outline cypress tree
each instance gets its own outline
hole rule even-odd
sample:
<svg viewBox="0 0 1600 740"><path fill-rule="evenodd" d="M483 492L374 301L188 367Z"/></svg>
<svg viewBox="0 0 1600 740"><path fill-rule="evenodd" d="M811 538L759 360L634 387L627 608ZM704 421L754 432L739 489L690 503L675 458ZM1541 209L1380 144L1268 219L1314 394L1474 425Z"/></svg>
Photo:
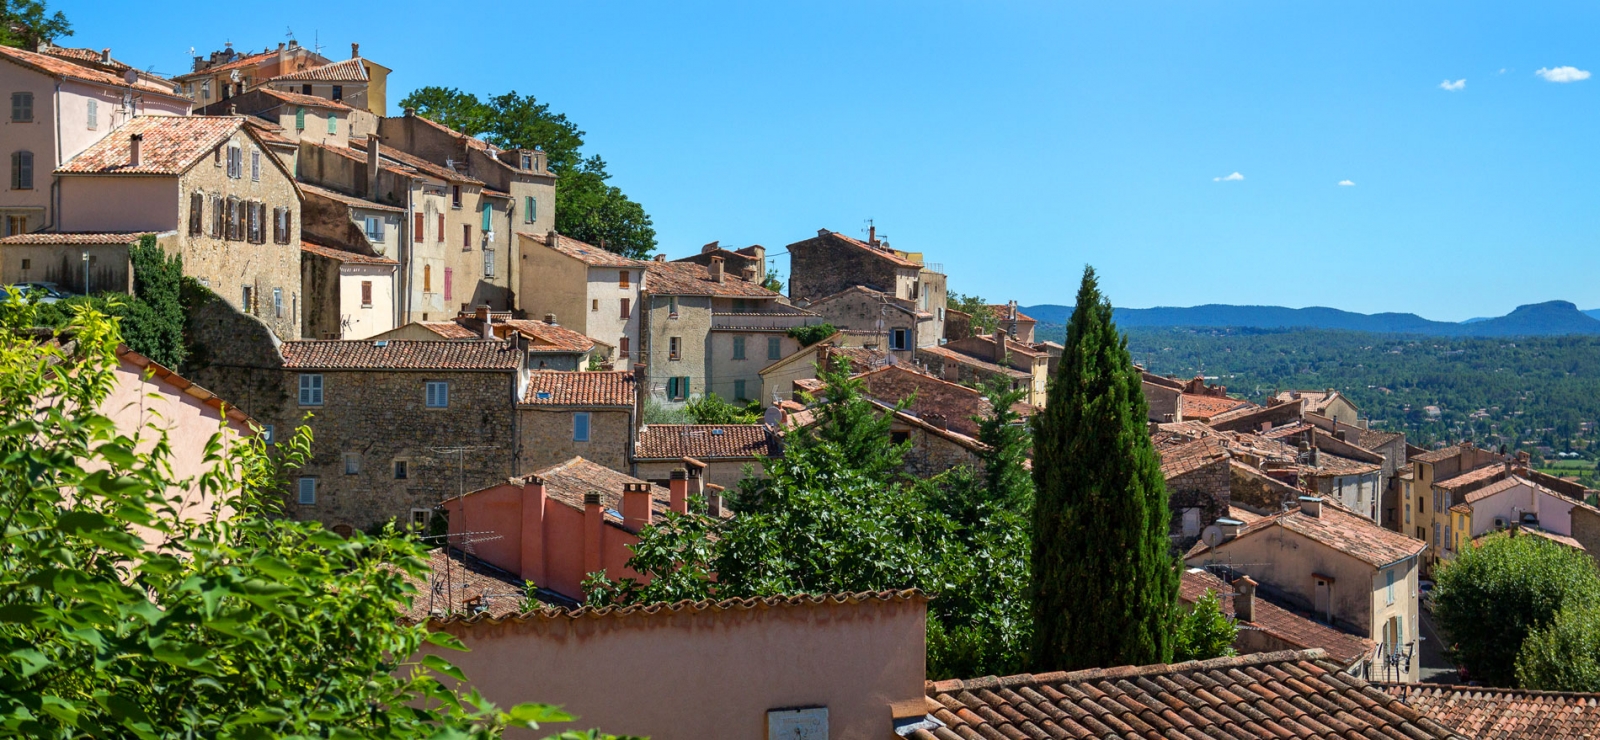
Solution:
<svg viewBox="0 0 1600 740"><path fill-rule="evenodd" d="M1033 670L1044 671L1169 662L1173 651L1173 621L1180 573L1168 539L1169 515L1164 479L1147 431L1147 411L1138 370L1134 368L1123 337L1112 324L1112 304L1100 293L1093 269L1086 267L1058 369L1050 384L1046 409L1034 419L1034 482L1032 576Z"/></svg>

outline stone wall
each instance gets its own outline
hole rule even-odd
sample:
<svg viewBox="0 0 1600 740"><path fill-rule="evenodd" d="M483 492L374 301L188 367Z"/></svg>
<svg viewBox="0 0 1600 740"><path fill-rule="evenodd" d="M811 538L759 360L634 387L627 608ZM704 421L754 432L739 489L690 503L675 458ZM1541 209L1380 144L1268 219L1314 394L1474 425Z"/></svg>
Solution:
<svg viewBox="0 0 1600 740"><path fill-rule="evenodd" d="M1295 504L1304 492L1244 465L1230 465L1229 474L1231 503L1241 505L1257 513L1271 514L1282 510L1286 504Z"/></svg>
<svg viewBox="0 0 1600 740"><path fill-rule="evenodd" d="M312 339L338 339L342 337L341 314L341 286L340 273L341 263L336 260L307 252L302 254L301 271L303 326L304 337Z"/></svg>
<svg viewBox="0 0 1600 740"><path fill-rule="evenodd" d="M866 286L892 295L896 293L897 271L892 264L869 253L866 249L840 242L830 234L816 237L789 245L791 261L789 285L789 296L793 299L814 299L831 295L856 285Z"/></svg>
<svg viewBox="0 0 1600 740"><path fill-rule="evenodd" d="M925 478L939 474L959 465L968 465L981 470L981 463L976 453L969 449L931 431L896 422L891 431L908 433L912 445L904 458L904 469L914 477Z"/></svg>
<svg viewBox="0 0 1600 740"><path fill-rule="evenodd" d="M1169 535L1181 550L1186 550L1197 541L1199 533L1218 519L1227 516L1231 498L1228 460L1224 458L1193 471L1166 480L1169 497L1170 526ZM1184 533L1184 511L1192 508L1199 509L1199 524L1192 533Z"/></svg>
<svg viewBox="0 0 1600 740"><path fill-rule="evenodd" d="M592 462L625 474L629 474L632 408L574 409L533 406L519 408L517 412L521 435L522 467L518 474L527 474L580 456ZM578 442L573 439L573 414L578 411L587 411L590 415L589 442Z"/></svg>
<svg viewBox="0 0 1600 740"><path fill-rule="evenodd" d="M1571 536L1586 548L1586 552L1593 558L1600 559L1600 513L1583 506L1573 506L1570 512Z"/></svg>
<svg viewBox="0 0 1600 740"><path fill-rule="evenodd" d="M680 401L669 402L665 394L669 377L689 377L689 399L703 396L707 389L705 383L710 370L708 362L712 320L711 299L707 297L685 296L678 297L678 309L675 319L669 309L669 296L651 295L647 299L649 310L643 321L646 328L642 355L647 366L648 391L659 403L676 406ZM677 360L670 359L670 340L673 336L680 339L680 354Z"/></svg>
<svg viewBox="0 0 1600 740"><path fill-rule="evenodd" d="M186 329L191 353L181 371L184 376L246 412L263 424L273 424L284 415L285 405L291 400L281 380L282 357L278 350L279 342L265 323L256 317L240 312L235 305L212 293L191 311Z"/></svg>
<svg viewBox="0 0 1600 740"><path fill-rule="evenodd" d="M1181 404L1182 391L1168 387L1147 382L1142 382L1142 389L1147 404L1148 420L1156 423L1182 421Z"/></svg>

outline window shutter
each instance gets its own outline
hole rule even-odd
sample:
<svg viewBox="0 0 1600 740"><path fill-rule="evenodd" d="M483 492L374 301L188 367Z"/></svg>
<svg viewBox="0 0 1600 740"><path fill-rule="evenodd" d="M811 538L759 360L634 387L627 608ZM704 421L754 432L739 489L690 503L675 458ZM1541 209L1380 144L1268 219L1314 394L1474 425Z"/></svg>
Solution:
<svg viewBox="0 0 1600 740"><path fill-rule="evenodd" d="M534 223L537 216L537 200L532 196L525 197L525 223Z"/></svg>
<svg viewBox="0 0 1600 740"><path fill-rule="evenodd" d="M428 293L432 292L431 277L431 265L424 265L423 280L423 292Z"/></svg>
<svg viewBox="0 0 1600 740"><path fill-rule="evenodd" d="M631 301L627 297L620 300L620 314L619 318L626 320L630 317L631 311Z"/></svg>
<svg viewBox="0 0 1600 740"><path fill-rule="evenodd" d="M20 175L21 175L21 152L14 152L11 156L11 187L14 189L20 189L21 185Z"/></svg>
<svg viewBox="0 0 1600 740"><path fill-rule="evenodd" d="M204 196L200 192L191 193L189 220L189 234L193 236L199 235L202 232Z"/></svg>
<svg viewBox="0 0 1600 740"><path fill-rule="evenodd" d="M295 120L295 125L297 130L305 130L305 107L299 107L296 109Z"/></svg>
<svg viewBox="0 0 1600 740"><path fill-rule="evenodd" d="M574 441L589 441L589 434L590 418L588 413L582 412L574 413Z"/></svg>
<svg viewBox="0 0 1600 740"><path fill-rule="evenodd" d="M446 240L446 220L443 213L437 215L437 241L443 244Z"/></svg>
<svg viewBox="0 0 1600 740"><path fill-rule="evenodd" d="M482 223L481 227L483 232L487 233L492 231L492 207L490 203L486 202L482 204Z"/></svg>
<svg viewBox="0 0 1600 740"><path fill-rule="evenodd" d="M252 181L260 181L261 175L261 152L252 150L251 155L251 177Z"/></svg>
<svg viewBox="0 0 1600 740"><path fill-rule="evenodd" d="M445 267L444 272L443 298L446 302L452 300L453 274L453 268Z"/></svg>
<svg viewBox="0 0 1600 740"><path fill-rule="evenodd" d="M414 223L413 234L415 243L420 243L424 240L425 222L425 218L424 214L419 212L414 215Z"/></svg>
<svg viewBox="0 0 1600 740"><path fill-rule="evenodd" d="M373 285L371 281L362 281L361 286L361 294L363 306L372 306Z"/></svg>
<svg viewBox="0 0 1600 740"><path fill-rule="evenodd" d="M331 135L337 134L337 117L330 111L327 115L327 133Z"/></svg>
<svg viewBox="0 0 1600 740"><path fill-rule="evenodd" d="M316 478L303 477L299 479L299 491L298 502L302 505L314 505L316 501Z"/></svg>

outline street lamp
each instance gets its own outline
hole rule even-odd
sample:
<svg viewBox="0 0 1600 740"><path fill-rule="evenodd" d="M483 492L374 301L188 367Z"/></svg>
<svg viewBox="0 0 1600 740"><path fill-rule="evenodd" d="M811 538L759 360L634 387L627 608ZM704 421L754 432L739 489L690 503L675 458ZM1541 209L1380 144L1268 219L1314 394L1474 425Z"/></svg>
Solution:
<svg viewBox="0 0 1600 740"><path fill-rule="evenodd" d="M83 274L84 278L83 291L84 295L90 295L89 284L89 271L90 257L86 250L81 253L81 258L83 266Z"/></svg>

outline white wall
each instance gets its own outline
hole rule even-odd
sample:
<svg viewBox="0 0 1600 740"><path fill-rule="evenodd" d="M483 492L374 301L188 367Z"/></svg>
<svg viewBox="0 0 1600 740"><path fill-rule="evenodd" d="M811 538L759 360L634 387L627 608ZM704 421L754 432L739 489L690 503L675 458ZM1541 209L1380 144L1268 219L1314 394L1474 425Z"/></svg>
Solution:
<svg viewBox="0 0 1600 740"><path fill-rule="evenodd" d="M365 339L394 329L393 312L395 266L342 263L340 269L341 320L344 324L343 338L349 340ZM365 306L362 301L362 282L372 282L372 303Z"/></svg>

